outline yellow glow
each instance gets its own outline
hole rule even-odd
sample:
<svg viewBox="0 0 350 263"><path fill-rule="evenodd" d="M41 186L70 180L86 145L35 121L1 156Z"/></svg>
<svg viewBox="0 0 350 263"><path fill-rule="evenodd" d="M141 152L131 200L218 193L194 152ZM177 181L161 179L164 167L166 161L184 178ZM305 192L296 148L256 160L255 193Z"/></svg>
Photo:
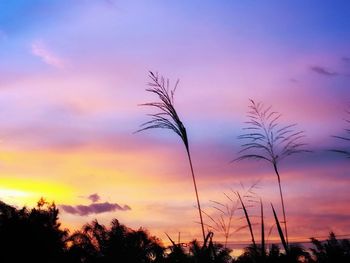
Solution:
<svg viewBox="0 0 350 263"><path fill-rule="evenodd" d="M34 205L42 196L48 201L54 201L58 202L66 201L70 200L71 191L68 187L55 183L36 180L30 179L6 178L0 178L0 197L6 201L11 201L12 199L18 204Z"/></svg>
<svg viewBox="0 0 350 263"><path fill-rule="evenodd" d="M60 218L64 226L74 230L80 228L83 224L96 218L107 226L112 218L117 218L129 226L136 229L141 226L148 228L156 235L164 238L164 228L158 226L164 222L168 223L174 233L182 232L182 236L188 240L198 232L197 224L191 224L185 229L176 217L180 216L183 222L193 222L196 217L195 210L191 209L194 202L191 182L188 176L187 166L178 173L182 174L186 173L185 180L178 180L175 173L169 173L169 168L163 169L154 163L167 163L168 157L168 149L161 149L153 155L131 151L126 153L106 150L95 147L85 147L81 149L50 151L46 150L24 151L14 151L0 150L0 159L3 163L0 173L0 200L12 205L34 207L41 196L50 202L54 200L57 205L88 205L92 202L86 198L91 194L98 193L101 197L101 202L117 203L121 205L127 204L133 209L127 212L117 211L110 213L93 214L87 217L81 217L69 214L61 210ZM171 209L167 211L168 204L163 200L165 196L173 202L183 204L185 208L190 207L185 211ZM149 217L151 208L154 217Z"/></svg>
<svg viewBox="0 0 350 263"><path fill-rule="evenodd" d="M10 189L8 189L0 188L0 196L7 197L15 197L15 198L28 196L29 194L29 193L21 191Z"/></svg>

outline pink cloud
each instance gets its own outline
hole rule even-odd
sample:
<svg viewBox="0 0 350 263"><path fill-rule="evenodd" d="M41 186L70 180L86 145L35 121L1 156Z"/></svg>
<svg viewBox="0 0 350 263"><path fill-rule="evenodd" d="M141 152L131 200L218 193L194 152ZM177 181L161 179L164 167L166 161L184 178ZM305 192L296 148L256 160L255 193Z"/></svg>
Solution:
<svg viewBox="0 0 350 263"><path fill-rule="evenodd" d="M64 212L69 213L74 215L85 216L91 214L96 214L108 212L112 212L116 210L123 211L127 211L132 209L128 205L124 205L123 207L116 203L113 203L105 202L103 203L95 203L88 205L79 205L75 206L67 205L60 205L59 207L63 209Z"/></svg>
<svg viewBox="0 0 350 263"><path fill-rule="evenodd" d="M58 68L64 68L65 64L64 60L61 58L51 50L47 46L42 40L35 40L31 45L31 53L36 56L40 58L45 63L51 66Z"/></svg>

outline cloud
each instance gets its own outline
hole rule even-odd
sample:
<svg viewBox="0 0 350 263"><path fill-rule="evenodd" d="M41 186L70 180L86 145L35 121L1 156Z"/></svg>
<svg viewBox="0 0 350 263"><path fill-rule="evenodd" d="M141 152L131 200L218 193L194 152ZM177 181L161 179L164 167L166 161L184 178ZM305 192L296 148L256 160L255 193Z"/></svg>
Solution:
<svg viewBox="0 0 350 263"><path fill-rule="evenodd" d="M7 39L7 35L1 28L0 30L0 40L3 40Z"/></svg>
<svg viewBox="0 0 350 263"><path fill-rule="evenodd" d="M78 205L74 206L68 205L61 205L59 206L64 212L75 215L84 216L92 214L98 214L108 212L112 212L117 210L122 211L127 211L132 209L128 205L124 205L123 207L116 203L113 203L105 202L103 203L95 203L88 205Z"/></svg>
<svg viewBox="0 0 350 263"><path fill-rule="evenodd" d="M62 58L61 58L51 51L42 40L35 40L31 45L31 50L32 54L42 59L43 62L51 66L58 68L64 68L65 64Z"/></svg>
<svg viewBox="0 0 350 263"><path fill-rule="evenodd" d="M311 66L310 69L316 73L326 76L330 76L329 77L340 75L336 72L329 71L328 69L327 69L323 67L319 66Z"/></svg>
<svg viewBox="0 0 350 263"><path fill-rule="evenodd" d="M92 201L91 202L95 203L99 201L100 200L100 196L96 193L94 194L92 194L88 196L88 199Z"/></svg>
<svg viewBox="0 0 350 263"><path fill-rule="evenodd" d="M112 0L105 0L104 2L108 5L114 7L116 7L116 5L114 1Z"/></svg>
<svg viewBox="0 0 350 263"><path fill-rule="evenodd" d="M350 65L350 57L342 57L342 61L345 63L349 63Z"/></svg>

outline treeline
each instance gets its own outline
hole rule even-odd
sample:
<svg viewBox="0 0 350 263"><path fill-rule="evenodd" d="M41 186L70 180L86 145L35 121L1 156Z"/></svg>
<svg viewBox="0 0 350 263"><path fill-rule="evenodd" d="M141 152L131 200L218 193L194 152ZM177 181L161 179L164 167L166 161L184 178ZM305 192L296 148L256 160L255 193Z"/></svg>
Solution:
<svg viewBox="0 0 350 263"><path fill-rule="evenodd" d="M341 263L350 262L350 240L337 240L332 232L327 241L321 242L315 239L311 240L315 248L307 250L299 246L291 246L288 254L282 253L278 246L274 245L263 251L258 248L247 247L242 255L235 259L230 256L231 250L213 241L213 233L208 233L204 244L200 244L195 240L189 243L186 247L171 240L172 245L167 247L156 237L150 235L147 230L142 228L134 230L122 224L116 219L112 220L111 225L107 227L94 221L83 226L81 230L70 233L67 229L62 229L58 217L59 211L55 204L40 200L35 208L29 209L25 207L19 209L0 201L0 263L22 263L26 262L51 263L65 262L70 263L110 263L114 262L133 263L219 263L242 262L312 262L327 263L334 262Z"/></svg>

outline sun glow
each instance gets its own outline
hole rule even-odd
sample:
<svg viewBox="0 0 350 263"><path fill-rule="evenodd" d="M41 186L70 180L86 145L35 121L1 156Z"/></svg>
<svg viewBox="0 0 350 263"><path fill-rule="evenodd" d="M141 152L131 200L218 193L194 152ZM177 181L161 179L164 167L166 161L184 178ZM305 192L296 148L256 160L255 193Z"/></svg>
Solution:
<svg viewBox="0 0 350 263"><path fill-rule="evenodd" d="M40 198L43 197L48 201L62 202L63 201L69 201L71 196L71 192L69 187L55 183L39 181L30 179L6 178L0 178L0 196L1 200L19 205L28 205L30 206L35 205Z"/></svg>

